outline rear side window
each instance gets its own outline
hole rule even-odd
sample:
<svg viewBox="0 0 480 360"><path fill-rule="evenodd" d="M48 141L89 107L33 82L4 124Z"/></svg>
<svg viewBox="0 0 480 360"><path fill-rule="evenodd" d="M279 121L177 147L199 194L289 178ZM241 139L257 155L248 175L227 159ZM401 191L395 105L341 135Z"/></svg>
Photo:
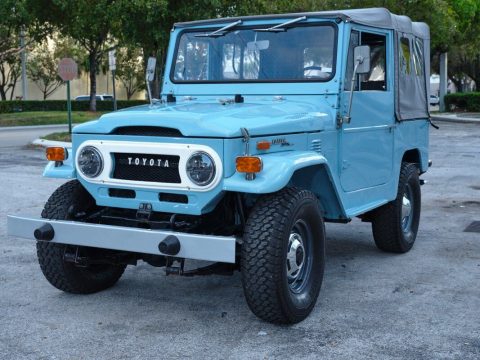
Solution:
<svg viewBox="0 0 480 360"><path fill-rule="evenodd" d="M424 71L423 47L423 42L420 38L415 38L414 43L414 48L413 55L415 74L418 76L423 77Z"/></svg>
<svg viewBox="0 0 480 360"><path fill-rule="evenodd" d="M399 55L399 59L400 71L406 75L410 75L411 73L411 52L410 43L409 39L405 37L401 37L400 40Z"/></svg>

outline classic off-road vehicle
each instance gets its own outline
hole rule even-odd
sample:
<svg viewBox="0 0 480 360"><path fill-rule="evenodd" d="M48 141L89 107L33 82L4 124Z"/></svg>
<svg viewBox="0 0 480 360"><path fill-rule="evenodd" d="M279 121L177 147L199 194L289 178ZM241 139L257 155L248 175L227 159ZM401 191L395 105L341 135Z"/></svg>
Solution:
<svg viewBox="0 0 480 360"><path fill-rule="evenodd" d="M293 323L303 320L313 309L321 287L325 260L325 221L347 223L355 216L372 223L374 243L384 251L403 253L411 249L417 235L421 204L419 176L429 168L428 151L429 26L412 21L407 17L394 15L385 8L217 19L175 24L172 32L160 99L151 99L151 104L104 115L98 120L74 127L72 148L47 148L48 163L44 176L71 179L52 193L39 219L9 216L9 234L37 240L38 259L45 277L53 286L70 293L92 293L108 288L120 278L126 266L139 260L165 268L167 274L187 275L240 272L248 306L259 318L278 323ZM206 260L214 263L188 271L183 266L186 259Z"/></svg>

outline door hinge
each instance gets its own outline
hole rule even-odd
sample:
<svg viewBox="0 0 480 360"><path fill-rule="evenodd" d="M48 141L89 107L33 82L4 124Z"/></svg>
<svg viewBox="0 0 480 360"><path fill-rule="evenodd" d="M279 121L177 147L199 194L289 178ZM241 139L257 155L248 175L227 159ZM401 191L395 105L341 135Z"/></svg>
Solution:
<svg viewBox="0 0 480 360"><path fill-rule="evenodd" d="M340 111L339 113L337 113L336 119L336 123L337 129L341 128L343 124L343 116L340 115Z"/></svg>

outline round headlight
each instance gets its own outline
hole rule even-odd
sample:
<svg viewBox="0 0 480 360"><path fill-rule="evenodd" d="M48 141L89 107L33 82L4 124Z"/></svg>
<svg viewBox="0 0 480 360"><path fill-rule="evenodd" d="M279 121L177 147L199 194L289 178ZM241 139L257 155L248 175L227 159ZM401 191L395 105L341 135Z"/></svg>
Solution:
<svg viewBox="0 0 480 360"><path fill-rule="evenodd" d="M197 185L201 186L205 186L209 184L213 181L216 172L214 160L207 153L203 152L196 152L189 158L187 162L186 167L187 174L190 180Z"/></svg>
<svg viewBox="0 0 480 360"><path fill-rule="evenodd" d="M78 158L78 168L86 177L93 178L97 177L101 173L103 169L103 159L101 154L98 149L92 146L85 146L80 152Z"/></svg>

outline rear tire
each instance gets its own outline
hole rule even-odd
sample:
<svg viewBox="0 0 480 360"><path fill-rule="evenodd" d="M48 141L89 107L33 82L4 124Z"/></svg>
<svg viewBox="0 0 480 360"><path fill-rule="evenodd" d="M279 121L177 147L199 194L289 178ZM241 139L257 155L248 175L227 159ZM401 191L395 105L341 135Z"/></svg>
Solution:
<svg viewBox="0 0 480 360"><path fill-rule="evenodd" d="M417 235L420 217L421 207L421 194L418 170L417 166L411 163L403 162L401 168L397 194L396 199L379 208L373 213L372 222L372 229L375 242L378 248L386 252L404 253L409 251L413 246Z"/></svg>
<svg viewBox="0 0 480 360"><path fill-rule="evenodd" d="M286 188L276 193L265 195L258 200L249 216L245 229L241 255L242 281L246 300L253 313L264 320L274 323L296 323L305 319L311 312L315 305L323 279L325 252L325 236L323 219L318 200L314 194L309 191L292 188Z"/></svg>
<svg viewBox="0 0 480 360"><path fill-rule="evenodd" d="M94 293L109 288L117 282L124 272L126 265L90 265L86 267L80 267L64 260L65 253L78 251L83 255L93 255L97 257L108 254L108 250L85 247L80 247L42 241L37 241L37 256L42 271L47 280L55 287L66 292L78 294L85 294ZM72 219L75 214L82 212L87 213L95 208L95 202L90 195L76 179L62 185L51 195L42 212L41 216L48 219L65 220Z"/></svg>

